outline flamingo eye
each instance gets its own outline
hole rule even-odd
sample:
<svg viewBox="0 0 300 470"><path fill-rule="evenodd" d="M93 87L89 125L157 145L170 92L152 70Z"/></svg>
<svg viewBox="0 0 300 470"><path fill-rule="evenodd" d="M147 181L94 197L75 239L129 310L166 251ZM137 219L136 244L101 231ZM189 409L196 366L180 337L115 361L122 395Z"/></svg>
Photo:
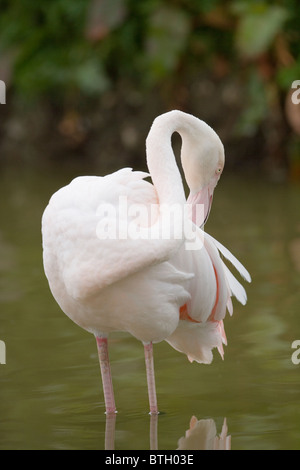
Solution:
<svg viewBox="0 0 300 470"><path fill-rule="evenodd" d="M222 170L221 166L220 168L219 166L216 171L216 174L221 174Z"/></svg>

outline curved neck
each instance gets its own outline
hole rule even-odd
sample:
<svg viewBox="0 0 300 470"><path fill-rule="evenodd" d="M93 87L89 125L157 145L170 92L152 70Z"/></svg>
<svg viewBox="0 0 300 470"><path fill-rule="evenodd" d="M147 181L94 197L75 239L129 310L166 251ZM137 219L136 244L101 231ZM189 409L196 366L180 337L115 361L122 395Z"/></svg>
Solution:
<svg viewBox="0 0 300 470"><path fill-rule="evenodd" d="M184 204L186 200L181 175L177 166L175 156L172 148L171 139L173 133L178 132L185 139L184 124L186 114L179 111L171 111L156 118L153 123L147 138L146 143L147 165L152 178L153 183L158 195L159 203L173 204L177 203Z"/></svg>

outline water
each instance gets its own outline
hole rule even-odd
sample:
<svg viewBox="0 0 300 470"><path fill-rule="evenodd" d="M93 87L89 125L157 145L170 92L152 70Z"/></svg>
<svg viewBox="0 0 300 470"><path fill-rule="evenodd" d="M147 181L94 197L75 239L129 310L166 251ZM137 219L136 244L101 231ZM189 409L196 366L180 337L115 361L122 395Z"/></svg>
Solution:
<svg viewBox="0 0 300 470"><path fill-rule="evenodd" d="M95 339L71 322L60 310L51 296L42 268L41 251L40 218L50 195L78 172L52 170L34 174L10 169L2 172L0 179L0 208L1 218L0 241L0 339L6 345L6 364L0 364L0 449L101 449L114 447L118 449L176 449L189 426L192 416L196 416L202 426L197 445L206 447L203 440L220 433L225 417L233 449L300 449L300 365L293 364L291 343L300 337L300 223L299 216L300 186L272 183L252 177L224 174L216 190L212 211L206 229L235 253L251 272L253 281L247 288L248 302L244 308L235 302L234 315L224 320L228 341L223 362L216 351L212 365L190 364L185 356L175 351L166 342L154 346L158 402L162 412L157 421L149 418L143 348L138 341L123 333L112 335L110 342L110 354L118 413L115 421L106 421Z"/></svg>

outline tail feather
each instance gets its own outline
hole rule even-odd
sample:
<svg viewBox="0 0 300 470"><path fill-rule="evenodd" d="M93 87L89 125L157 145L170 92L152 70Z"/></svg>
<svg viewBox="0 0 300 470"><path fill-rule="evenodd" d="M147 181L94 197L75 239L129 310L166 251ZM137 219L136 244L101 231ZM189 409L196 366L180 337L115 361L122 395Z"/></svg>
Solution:
<svg viewBox="0 0 300 470"><path fill-rule="evenodd" d="M181 320L175 331L166 340L174 349L187 355L190 362L195 361L199 363L210 364L213 358L212 349L217 347L222 357L222 343L226 344L226 338L223 326L218 322L195 323Z"/></svg>
<svg viewBox="0 0 300 470"><path fill-rule="evenodd" d="M249 273L245 267L242 264L227 248L218 241L212 237L212 236L205 232L205 237L206 237L212 241L217 248L223 255L228 261L230 261L240 274L247 282L251 282L251 277Z"/></svg>
<svg viewBox="0 0 300 470"><path fill-rule="evenodd" d="M225 273L226 277L228 281L231 292L242 305L245 305L247 301L247 296L246 292L244 288L234 276L225 264L223 262L223 266Z"/></svg>

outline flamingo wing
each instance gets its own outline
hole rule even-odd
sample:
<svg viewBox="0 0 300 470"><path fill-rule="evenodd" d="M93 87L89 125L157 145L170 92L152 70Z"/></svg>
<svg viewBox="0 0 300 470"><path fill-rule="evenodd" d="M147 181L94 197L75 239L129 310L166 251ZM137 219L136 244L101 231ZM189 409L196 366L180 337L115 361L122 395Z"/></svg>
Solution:
<svg viewBox="0 0 300 470"><path fill-rule="evenodd" d="M128 217L129 207L138 204L147 211L139 215L139 222L144 228L150 225L158 227L162 218L154 186L143 179L149 175L143 172L134 172L129 168L125 168L105 177L88 176L75 178L70 184L62 188L53 195L43 215L42 224L45 273L51 283L58 276L62 279L69 295L75 299L83 299L97 294L101 289L145 268L166 261L183 241L173 238L166 239L158 238L131 238L127 236L128 223L136 221L135 214ZM120 198L126 206L120 204Z"/></svg>

